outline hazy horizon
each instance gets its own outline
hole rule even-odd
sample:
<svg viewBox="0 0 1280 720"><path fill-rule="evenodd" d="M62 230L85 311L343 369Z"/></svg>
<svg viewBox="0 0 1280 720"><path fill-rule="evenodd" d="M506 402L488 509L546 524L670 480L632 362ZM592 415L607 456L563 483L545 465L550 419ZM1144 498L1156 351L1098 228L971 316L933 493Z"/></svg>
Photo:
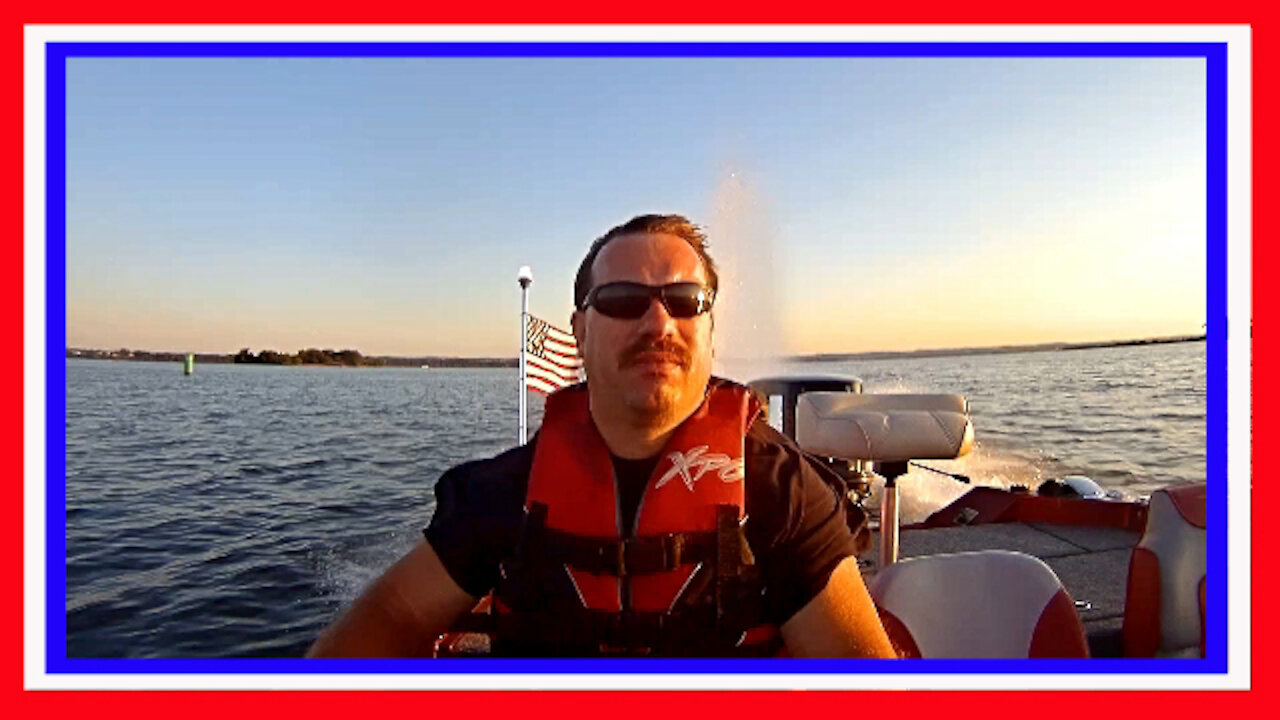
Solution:
<svg viewBox="0 0 1280 720"><path fill-rule="evenodd" d="M1111 341L1199 334L1205 322L1205 60L1186 58L71 58L67 75L67 347L210 353L344 347L379 356L509 357L518 352L518 266L534 267L530 312L567 328L573 272L590 242L610 227L643 212L680 212L706 227L723 276L715 336L721 356L782 356Z"/></svg>
<svg viewBox="0 0 1280 720"><path fill-rule="evenodd" d="M837 356L871 354L910 354L955 351L964 352L990 349L1019 348L1031 348L1056 345L1096 344L1156 343L1163 341L1199 341L1205 338L1204 332L1169 335L1084 340L973 346L923 347L897 350L878 350L834 351L819 353L795 353L773 357L780 358L798 358L825 355ZM123 345L81 346L68 344L67 351L78 350L108 352L123 350L134 352L180 354L191 353L211 355L233 355L245 348L256 354L266 350L289 354L308 349L320 349L334 351L355 350L365 357L383 357L406 358L435 357L457 359L514 359L518 357L518 348L508 355L452 355L441 353L419 353L404 355L366 352L360 348L342 347L335 345L314 345L296 349L269 346L206 351L166 348L128 347ZM751 359L728 356L728 360L737 361Z"/></svg>

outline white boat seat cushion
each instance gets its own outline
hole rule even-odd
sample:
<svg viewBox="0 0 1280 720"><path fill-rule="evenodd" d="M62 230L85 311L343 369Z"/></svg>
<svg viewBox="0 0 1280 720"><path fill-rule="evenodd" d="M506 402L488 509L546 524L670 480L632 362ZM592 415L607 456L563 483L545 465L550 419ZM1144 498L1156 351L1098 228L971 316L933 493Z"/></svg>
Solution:
<svg viewBox="0 0 1280 720"><path fill-rule="evenodd" d="M1206 563L1205 484L1190 484L1158 490L1150 496L1146 527L1131 557L1126 592L1123 633L1126 657L1177 656L1203 656L1204 584Z"/></svg>
<svg viewBox="0 0 1280 720"><path fill-rule="evenodd" d="M796 407L796 441L803 449L819 456L857 460L895 461L956 458L968 452L973 445L974 437L965 397L952 394L863 394L844 392L810 392L799 395Z"/></svg>
<svg viewBox="0 0 1280 720"><path fill-rule="evenodd" d="M1002 550L983 551L916 557L900 561L880 572L871 583L870 591L890 638L903 656L929 658L984 658L1089 657L1083 626L1072 601L1054 572L1042 561L1030 555Z"/></svg>

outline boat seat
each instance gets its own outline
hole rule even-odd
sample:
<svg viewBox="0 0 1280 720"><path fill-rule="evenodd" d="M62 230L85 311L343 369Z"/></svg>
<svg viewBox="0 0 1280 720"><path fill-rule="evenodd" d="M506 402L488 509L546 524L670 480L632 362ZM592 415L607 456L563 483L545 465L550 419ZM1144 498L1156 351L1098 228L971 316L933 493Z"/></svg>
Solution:
<svg viewBox="0 0 1280 720"><path fill-rule="evenodd" d="M953 459L965 454L973 447L974 435L965 398L960 395L936 394L863 394L819 391L803 393L796 401L795 441L806 451L823 457L890 462L930 459Z"/></svg>
<svg viewBox="0 0 1280 720"><path fill-rule="evenodd" d="M1204 583L1206 563L1205 532L1205 484L1199 483L1166 488L1152 493L1149 502L1147 520L1143 533L1131 556L1126 590L1123 629L1124 652L1127 657L1204 657Z"/></svg>
<svg viewBox="0 0 1280 720"><path fill-rule="evenodd" d="M1049 566L1033 556L1005 550L982 551L914 557L893 564L875 576L869 589L890 639L901 656L916 658L979 658L1088 657L1087 640L1073 601Z"/></svg>

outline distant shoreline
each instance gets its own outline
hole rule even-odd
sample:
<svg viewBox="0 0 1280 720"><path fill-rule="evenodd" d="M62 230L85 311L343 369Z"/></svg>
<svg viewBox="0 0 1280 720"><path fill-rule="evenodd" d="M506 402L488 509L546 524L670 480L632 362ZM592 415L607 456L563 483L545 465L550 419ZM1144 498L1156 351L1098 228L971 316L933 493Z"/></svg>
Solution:
<svg viewBox="0 0 1280 720"><path fill-rule="evenodd" d="M357 362L290 362L286 363L268 362L238 362L235 354L195 353L195 363L200 364L237 364L285 367L359 367L466 368L518 367L518 358L464 357L430 356L418 357L370 356L357 355ZM102 360L182 363L187 353L122 349L109 351L105 350L78 348L68 348L66 358Z"/></svg>
<svg viewBox="0 0 1280 720"><path fill-rule="evenodd" d="M1206 341L1206 334L1080 343L1066 343L1062 342L1025 345L1012 345L969 348L952 348L903 351L884 351L853 353L828 353L792 356L785 359L800 362L818 362L860 360L871 360L916 357L942 357L1060 351L1155 345Z"/></svg>
<svg viewBox="0 0 1280 720"><path fill-rule="evenodd" d="M825 353L787 356L778 359L797 362L832 362L922 357L945 357L1076 350L1158 345L1205 341L1206 335L1193 335L1081 343L1051 343L963 348L930 349L906 351L880 351L853 353ZM517 368L519 363L519 358L427 356L418 357L366 356L367 360L375 361L378 367L473 368ZM125 348L117 350L105 350L78 348L68 348L66 358L126 361L161 362L183 362L187 353L130 350ZM195 353L195 361L201 364L232 364L236 354ZM344 366L337 363L301 363L302 367L331 366Z"/></svg>

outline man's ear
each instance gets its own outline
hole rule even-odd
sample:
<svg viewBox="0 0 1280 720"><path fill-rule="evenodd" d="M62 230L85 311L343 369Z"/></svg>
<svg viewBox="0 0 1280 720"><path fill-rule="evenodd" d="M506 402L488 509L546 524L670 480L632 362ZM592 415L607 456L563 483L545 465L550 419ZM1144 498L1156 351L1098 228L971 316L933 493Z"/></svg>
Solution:
<svg viewBox="0 0 1280 720"><path fill-rule="evenodd" d="M573 310L570 321L572 330L578 349L579 356L582 356L586 338L586 328L585 313L580 310Z"/></svg>

